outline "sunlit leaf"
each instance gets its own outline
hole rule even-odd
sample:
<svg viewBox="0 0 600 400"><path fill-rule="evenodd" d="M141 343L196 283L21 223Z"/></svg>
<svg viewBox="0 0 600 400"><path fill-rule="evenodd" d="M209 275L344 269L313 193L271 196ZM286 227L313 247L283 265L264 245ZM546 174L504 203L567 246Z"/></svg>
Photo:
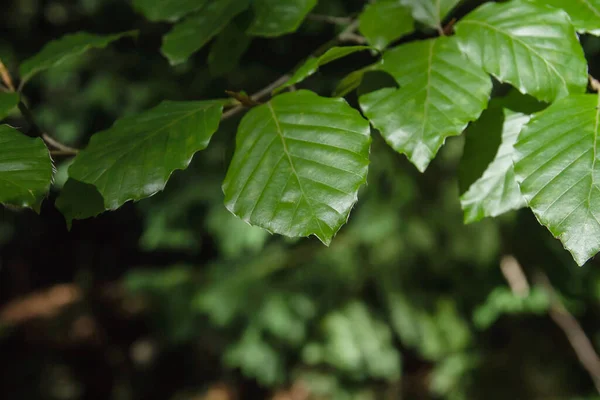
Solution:
<svg viewBox="0 0 600 400"><path fill-rule="evenodd" d="M223 106L221 101L175 102L165 101L156 107L141 114L123 118L115 123L110 129L93 135L87 148L80 152L69 169L69 175L76 180L96 186L103 198L106 209L116 209L129 200L138 200L150 196L163 189L172 172L177 169L185 169L196 152L206 148L219 123Z"/></svg>
<svg viewBox="0 0 600 400"><path fill-rule="evenodd" d="M53 171L53 167L49 152L41 138L31 138L6 125L0 125L0 203L32 208L39 210L40 204L50 187Z"/></svg>
<svg viewBox="0 0 600 400"><path fill-rule="evenodd" d="M589 33L595 35L600 35L600 0L529 0L539 5L555 7L562 9L568 13L577 31L581 33Z"/></svg>
<svg viewBox="0 0 600 400"><path fill-rule="evenodd" d="M270 231L292 237L315 235L325 244L329 244L333 236L347 220L352 207L357 200L358 188L366 182L368 164L370 137L368 123L342 99L322 98L311 92L303 90L279 95L266 104L254 108L244 117L238 129L235 152L223 185L226 206L232 212L250 224L260 226Z"/></svg>
<svg viewBox="0 0 600 400"><path fill-rule="evenodd" d="M136 10L144 15L148 19L152 21L175 21L195 11L199 10L207 4L210 0L133 0L133 5Z"/></svg>
<svg viewBox="0 0 600 400"><path fill-rule="evenodd" d="M598 140L600 121L600 106L597 95L573 95L557 101L533 118L520 133L515 148L515 173L522 193L538 220L550 230L563 244L580 266L600 250L600 187L597 180L597 175L600 171L598 160Z"/></svg>
<svg viewBox="0 0 600 400"><path fill-rule="evenodd" d="M19 93L10 93L0 92L0 120L6 118L13 109L18 105L19 101Z"/></svg>
<svg viewBox="0 0 600 400"><path fill-rule="evenodd" d="M66 35L45 45L42 50L30 58L22 62L19 70L21 77L21 85L30 79L36 74L42 71L59 65L74 57L78 56L90 49L95 48L103 48L112 42L126 36L134 36L138 33L135 30L111 35L98 35L82 32Z"/></svg>
<svg viewBox="0 0 600 400"><path fill-rule="evenodd" d="M400 3L412 9L412 14L415 20L419 21L428 26L435 28L442 29L441 25L443 21L450 12L461 0L400 0Z"/></svg>
<svg viewBox="0 0 600 400"><path fill-rule="evenodd" d="M451 38L438 38L401 45L387 52L384 56L381 68L391 74L400 85L400 89L388 88L378 90L360 97L360 106L375 128L379 130L389 145L397 151L406 155L413 164L421 171L425 170L447 137L460 134L469 121L475 120L486 107L492 85L489 76L463 56Z"/></svg>
<svg viewBox="0 0 600 400"><path fill-rule="evenodd" d="M317 4L317 0L254 0L253 6L255 14L255 19L248 30L248 34L255 36L275 37L296 31L306 16Z"/></svg>
<svg viewBox="0 0 600 400"><path fill-rule="evenodd" d="M373 47L382 50L390 43L414 30L414 22L409 9L401 4L400 0L381 0L367 5L359 17L359 29L362 34Z"/></svg>
<svg viewBox="0 0 600 400"><path fill-rule="evenodd" d="M461 20L455 27L461 50L473 61L502 82L508 82L520 91L531 95L543 101L550 102L569 93L584 93L587 83L587 64L576 34L568 16L564 11L523 2L511 1L506 3L487 3L481 6Z"/></svg>
<svg viewBox="0 0 600 400"><path fill-rule="evenodd" d="M101 195L93 185L80 182L74 179L68 179L61 191L55 203L57 209L62 213L66 220L68 229L71 228L73 220L80 220L94 217L105 211L104 201Z"/></svg>

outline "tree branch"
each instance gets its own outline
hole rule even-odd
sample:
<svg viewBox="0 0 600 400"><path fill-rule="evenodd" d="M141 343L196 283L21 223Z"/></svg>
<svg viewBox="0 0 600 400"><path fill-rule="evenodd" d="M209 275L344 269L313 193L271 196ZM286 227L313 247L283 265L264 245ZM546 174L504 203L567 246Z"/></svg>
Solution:
<svg viewBox="0 0 600 400"><path fill-rule="evenodd" d="M57 149L53 154L58 155L77 155L79 152L79 150L68 146L61 143L47 134L43 132L42 137L45 142L51 146Z"/></svg>

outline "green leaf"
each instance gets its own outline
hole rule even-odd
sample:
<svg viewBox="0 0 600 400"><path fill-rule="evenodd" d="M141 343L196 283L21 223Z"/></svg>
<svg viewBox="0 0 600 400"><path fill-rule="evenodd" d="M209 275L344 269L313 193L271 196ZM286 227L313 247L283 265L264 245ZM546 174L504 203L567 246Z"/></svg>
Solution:
<svg viewBox="0 0 600 400"><path fill-rule="evenodd" d="M589 33L597 36L600 35L600 0L529 0L543 6L549 6L562 9L568 13L576 30L580 33Z"/></svg>
<svg viewBox="0 0 600 400"><path fill-rule="evenodd" d="M215 77L224 75L232 71L238 65L239 61L250 45L252 38L245 33L245 29L242 26L244 22L234 19L217 37L215 41L212 45L208 57L208 62L211 75Z"/></svg>
<svg viewBox="0 0 600 400"><path fill-rule="evenodd" d="M0 92L0 120L6 118L13 109L18 105L20 97L18 93L10 93Z"/></svg>
<svg viewBox="0 0 600 400"><path fill-rule="evenodd" d="M461 50L473 61L502 82L508 82L523 93L530 94L542 101L550 102L569 93L581 93L585 91L587 83L587 64L576 34L568 16L564 11L522 2L512 1L505 3L486 3L468 15L457 24L455 28Z"/></svg>
<svg viewBox="0 0 600 400"><path fill-rule="evenodd" d="M0 125L0 203L32 208L39 212L39 207L50 186L53 172L53 167L49 152L41 138L31 138L24 135L15 129L6 125Z"/></svg>
<svg viewBox="0 0 600 400"><path fill-rule="evenodd" d="M152 21L175 21L195 11L199 10L207 4L209 0L133 0L133 6L135 10L143 14L148 19Z"/></svg>
<svg viewBox="0 0 600 400"><path fill-rule="evenodd" d="M382 50L387 47L390 43L414 30L414 22L409 9L401 4L399 0L380 0L372 4L368 4L359 17L359 29L362 34L373 47Z"/></svg>
<svg viewBox="0 0 600 400"><path fill-rule="evenodd" d="M223 106L221 101L174 102L165 101L156 107L141 114L127 117L117 121L110 129L93 135L87 148L80 152L69 169L70 177L85 183L95 185L102 196L106 209L116 209L129 200L138 200L152 195L163 189L172 172L177 169L185 169L196 152L206 148L212 136L218 127Z"/></svg>
<svg viewBox="0 0 600 400"><path fill-rule="evenodd" d="M255 14L255 19L246 33L255 36L273 37L279 36L296 31L306 16L317 4L317 0L254 0L253 6Z"/></svg>
<svg viewBox="0 0 600 400"><path fill-rule="evenodd" d="M268 103L252 109L242 120L238 129L235 152L223 185L226 207L233 213L252 225L257 225L270 231L292 237L316 236L327 246L335 234L347 220L351 209L357 200L358 188L366 182L369 159L370 134L368 123L342 99L323 98L309 91L302 90L277 96Z"/></svg>
<svg viewBox="0 0 600 400"><path fill-rule="evenodd" d="M476 119L486 107L492 86L489 76L460 53L453 39L444 37L422 41L418 41L396 47L385 54L380 68L393 76L400 85L400 89L386 88L361 96L359 100L364 113L393 149L407 156L412 163L421 171L425 170L447 137L460 134L469 122Z"/></svg>
<svg viewBox="0 0 600 400"><path fill-rule="evenodd" d="M95 186L77 181L71 178L66 182L55 203L56 208L62 213L66 220L69 231L72 225L72 221L76 219L81 220L97 216L105 210L104 204L104 200L98 191Z"/></svg>
<svg viewBox="0 0 600 400"><path fill-rule="evenodd" d="M183 63L194 53L202 48L205 44L222 30L234 17L242 12L249 7L250 0L221 0L210 2L197 13L188 17L175 25L173 29L163 37L163 43L161 49L162 53L166 56L172 65Z"/></svg>
<svg viewBox="0 0 600 400"><path fill-rule="evenodd" d="M60 65L72 58L80 55L92 48L104 48L109 44L123 37L137 35L137 31L129 31L110 35L96 35L85 32L81 32L66 35L45 45L42 50L22 63L19 70L21 78L21 86L39 72Z"/></svg>
<svg viewBox="0 0 600 400"><path fill-rule="evenodd" d="M408 7L412 10L412 14L415 20L419 21L428 26L433 28L442 29L442 22L450 12L461 0L400 0L401 4Z"/></svg>
<svg viewBox="0 0 600 400"><path fill-rule="evenodd" d="M367 50L372 48L368 46L351 46L347 47L334 47L330 49L325 53L319 57L314 57L310 58L299 68L295 72L291 78L285 83L273 91L275 93L280 92L286 88L296 84L302 81L316 72L317 72L318 68L324 65L359 51Z"/></svg>
<svg viewBox="0 0 600 400"><path fill-rule="evenodd" d="M600 104L598 95L573 95L559 100L533 118L520 133L515 148L515 174L522 193L539 222L546 226L563 244L578 264L582 265L600 250L600 186L598 186L597 175L600 171L600 166L597 162L599 125L600 119Z"/></svg>
<svg viewBox="0 0 600 400"><path fill-rule="evenodd" d="M367 72L375 70L378 68L378 64L376 63L357 70L350 73L340 80L333 93L333 97L342 97L346 95L360 86L363 81L364 77Z"/></svg>

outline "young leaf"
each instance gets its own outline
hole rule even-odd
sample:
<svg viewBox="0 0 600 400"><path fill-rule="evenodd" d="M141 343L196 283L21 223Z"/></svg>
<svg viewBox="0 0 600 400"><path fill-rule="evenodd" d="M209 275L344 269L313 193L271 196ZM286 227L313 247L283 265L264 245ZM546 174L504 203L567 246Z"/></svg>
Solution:
<svg viewBox="0 0 600 400"><path fill-rule="evenodd" d="M235 18L217 37L211 47L208 57L209 68L212 76L221 76L230 72L238 65L239 61L250 45L252 38L246 34L244 29L240 26L242 22Z"/></svg>
<svg viewBox="0 0 600 400"><path fill-rule="evenodd" d="M291 78L285 83L276 89L275 88L274 93L280 92L286 88L296 84L302 81L316 72L319 67L359 51L371 49L371 47L365 46L351 46L347 47L334 47L330 49L325 53L319 57L313 57L309 59L299 68L295 72Z"/></svg>
<svg viewBox="0 0 600 400"><path fill-rule="evenodd" d="M442 37L398 46L385 54L380 68L393 76L400 85L399 89L389 88L378 90L360 97L360 106L375 128L379 130L389 145L395 150L406 155L409 159L420 171L424 171L448 136L459 135L469 122L476 119L486 107L492 86L489 76L460 53L453 39Z"/></svg>
<svg viewBox="0 0 600 400"><path fill-rule="evenodd" d="M328 246L333 236L347 220L351 209L357 200L357 193L360 186L366 182L370 142L369 124L342 99L323 98L309 91L302 90L283 94L276 97L268 103L254 108L243 118L238 129L235 152L223 185L226 207L233 213L252 225L257 225L270 231L292 237L316 236Z"/></svg>
<svg viewBox="0 0 600 400"><path fill-rule="evenodd" d="M152 21L175 21L195 11L199 10L207 4L209 0L133 0L133 6L136 10L144 15L148 19Z"/></svg>
<svg viewBox="0 0 600 400"><path fill-rule="evenodd" d="M540 5L549 6L562 9L568 13L576 30L580 33L589 33L597 36L600 35L600 0L581 0L577 1L569 0L529 0Z"/></svg>
<svg viewBox="0 0 600 400"><path fill-rule="evenodd" d="M129 200L138 200L150 196L163 189L172 172L177 169L185 169L196 152L206 148L212 136L218 127L223 107L222 101L173 102L165 101L156 107L141 114L124 118L118 121L109 129L94 135L87 148L80 152L69 169L69 176L81 182L95 185L104 199L105 209L116 209Z"/></svg>
<svg viewBox="0 0 600 400"><path fill-rule="evenodd" d="M359 17L359 30L371 45L379 50L383 50L390 43L414 30L414 22L409 9L401 4L399 0L381 0L367 5Z"/></svg>
<svg viewBox="0 0 600 400"><path fill-rule="evenodd" d="M412 14L415 20L419 21L428 26L440 30L442 29L442 23L445 18L450 12L461 0L400 0L401 4L408 7L412 10Z"/></svg>
<svg viewBox="0 0 600 400"><path fill-rule="evenodd" d="M188 17L175 25L173 29L163 37L163 43L161 49L162 53L166 56L172 65L183 63L195 52L201 49L205 44L222 30L234 17L242 12L249 7L250 0L220 0L218 1L211 1L199 12Z"/></svg>
<svg viewBox="0 0 600 400"><path fill-rule="evenodd" d="M49 152L41 138L29 138L13 128L6 125L0 125L0 203L32 208L38 211L41 203L50 186L53 172L53 167Z"/></svg>
<svg viewBox="0 0 600 400"><path fill-rule="evenodd" d="M317 0L254 0L253 6L255 14L255 19L248 30L248 34L255 36L273 37L295 32L298 28L306 16L317 4Z"/></svg>
<svg viewBox="0 0 600 400"><path fill-rule="evenodd" d="M80 220L94 217L105 211L104 200L94 185L83 183L71 178L67 180L55 203L56 208L62 213L66 220L69 231L72 225L72 220Z"/></svg>
<svg viewBox="0 0 600 400"><path fill-rule="evenodd" d="M455 27L461 50L473 61L502 82L508 82L522 92L532 95L542 101L550 102L569 93L584 93L587 83L587 63L573 27L567 14L561 10L537 6L530 3L511 1L506 3L486 3L461 20Z"/></svg>
<svg viewBox="0 0 600 400"><path fill-rule="evenodd" d="M539 222L546 226L563 244L578 264L582 265L600 250L600 188L597 178L600 168L598 161L598 140L600 121L600 104L598 95L573 95L559 100L533 118L520 133L516 144L514 157L516 178L522 193Z"/></svg>
<svg viewBox="0 0 600 400"><path fill-rule="evenodd" d="M108 44L126 36L134 36L138 33L135 30L111 35L98 35L82 32L66 35L45 45L43 49L38 53L25 61L20 65L21 86L39 72L57 66L70 59L80 55L92 48L105 48Z"/></svg>
<svg viewBox="0 0 600 400"><path fill-rule="evenodd" d="M13 109L18 105L19 101L19 93L10 93L0 92L0 120L6 118Z"/></svg>

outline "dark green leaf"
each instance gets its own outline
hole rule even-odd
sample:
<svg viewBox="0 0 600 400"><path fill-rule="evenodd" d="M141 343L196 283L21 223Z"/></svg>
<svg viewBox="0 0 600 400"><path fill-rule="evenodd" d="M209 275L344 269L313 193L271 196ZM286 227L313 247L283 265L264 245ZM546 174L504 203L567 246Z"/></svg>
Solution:
<svg viewBox="0 0 600 400"><path fill-rule="evenodd" d="M584 92L587 84L587 64L576 34L568 16L564 11L522 2L513 1L505 3L486 3L460 21L455 28L461 49L470 59L502 82L508 82L523 93L530 94L543 101L549 102L567 94Z"/></svg>
<svg viewBox="0 0 600 400"><path fill-rule="evenodd" d="M562 9L568 13L577 31L581 33L589 33L595 35L600 35L600 0L529 0L543 6L549 6Z"/></svg>
<svg viewBox="0 0 600 400"><path fill-rule="evenodd" d="M380 0L372 4L367 5L359 18L359 29L362 34L373 47L382 50L387 47L390 43L414 30L414 22L409 9L401 4L399 0Z"/></svg>
<svg viewBox="0 0 600 400"><path fill-rule="evenodd" d="M0 92L0 120L6 118L13 109L18 105L19 101L19 93L10 93Z"/></svg>
<svg viewBox="0 0 600 400"><path fill-rule="evenodd" d="M275 37L296 31L306 16L317 4L317 0L254 0L253 6L255 13L255 19L248 30L248 34L255 36Z"/></svg>
<svg viewBox="0 0 600 400"><path fill-rule="evenodd" d="M299 68L295 72L291 78L285 83L276 89L273 93L277 93L287 88L300 82L316 72L319 67L359 51L371 49L371 47L365 46L351 46L349 47L335 47L330 49L325 53L319 57L313 57L309 59Z"/></svg>
<svg viewBox="0 0 600 400"><path fill-rule="evenodd" d="M88 50L94 48L103 48L112 42L126 36L134 36L138 33L135 30L111 35L96 35L85 32L80 32L73 34L66 35L45 45L40 52L23 62L20 67L21 85L23 84L36 74L42 71L59 65L73 57L79 56Z"/></svg>
<svg viewBox="0 0 600 400"><path fill-rule="evenodd" d="M55 203L57 209L64 215L69 230L71 228L73 220L81 220L97 216L105 210L104 204L104 200L94 185L83 183L71 178L67 180Z"/></svg>
<svg viewBox="0 0 600 400"><path fill-rule="evenodd" d="M218 127L223 107L221 101L175 102L165 101L156 107L141 114L124 118L116 122L112 128L94 135L87 148L80 152L69 169L69 176L82 182L95 185L103 197L106 209L116 209L129 200L138 200L150 196L163 189L172 172L177 169L185 169L196 152L206 148L212 136Z"/></svg>
<svg viewBox="0 0 600 400"><path fill-rule="evenodd" d="M378 68L378 64L373 64L358 70L352 72L347 75L339 82L334 91L333 94L334 97L342 97L346 95L360 86L363 81L364 76L367 72L375 70Z"/></svg>
<svg viewBox="0 0 600 400"><path fill-rule="evenodd" d="M250 45L252 38L246 34L241 22L235 19L218 35L214 43L212 44L208 58L209 68L212 76L221 76L230 72L238 65L239 61Z"/></svg>
<svg viewBox="0 0 600 400"><path fill-rule="evenodd" d="M207 4L209 0L133 0L133 5L136 10L144 15L148 19L152 21L175 21L195 11L199 10Z"/></svg>
<svg viewBox="0 0 600 400"><path fill-rule="evenodd" d="M302 90L277 96L268 103L252 109L243 119L238 129L235 153L223 185L226 206L230 211L250 224L262 227L270 231L292 237L317 236L324 244L329 244L333 236L347 220L351 209L356 201L359 187L366 182L370 141L369 127L366 121L342 99L323 98L309 91Z"/></svg>
<svg viewBox="0 0 600 400"><path fill-rule="evenodd" d="M463 56L452 39L446 37L414 42L394 48L384 55L381 68L391 74L400 85L400 89L388 88L379 90L360 97L360 106L375 128L379 130L389 145L397 151L406 155L409 159L420 171L424 171L448 136L459 135L470 121L477 119L486 106L492 86L489 76Z"/></svg>
<svg viewBox="0 0 600 400"><path fill-rule="evenodd" d="M49 152L41 138L29 138L13 128L6 125L0 125L0 203L32 208L37 211L50 186L53 172L53 167Z"/></svg>
<svg viewBox="0 0 600 400"><path fill-rule="evenodd" d="M515 145L515 173L522 193L538 220L550 230L555 237L559 238L578 264L582 265L600 250L600 188L596 176L600 169L597 159L600 118L600 107L598 95L573 95L559 100L533 118L521 132Z"/></svg>
<svg viewBox="0 0 600 400"><path fill-rule="evenodd" d="M419 21L428 26L441 30L442 26L441 24L445 18L461 0L400 0L400 3L412 9L412 14L415 20Z"/></svg>
<svg viewBox="0 0 600 400"><path fill-rule="evenodd" d="M163 43L161 49L162 53L166 56L172 65L179 64L186 61L193 53L201 49L205 44L222 30L234 17L242 12L249 7L250 0L221 0L209 2L202 10L197 13L188 17L175 25L173 29L163 37Z"/></svg>

